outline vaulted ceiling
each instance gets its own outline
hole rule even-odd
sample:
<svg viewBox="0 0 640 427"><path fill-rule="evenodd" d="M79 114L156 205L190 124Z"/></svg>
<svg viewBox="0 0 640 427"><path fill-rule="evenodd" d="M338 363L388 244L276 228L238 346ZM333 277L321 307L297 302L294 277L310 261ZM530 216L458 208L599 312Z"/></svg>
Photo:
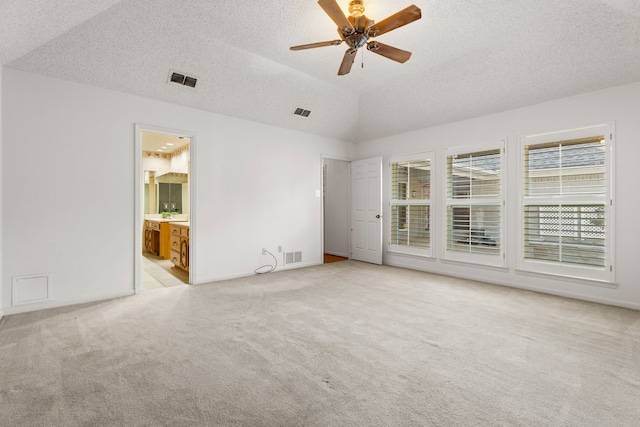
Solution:
<svg viewBox="0 0 640 427"><path fill-rule="evenodd" d="M8 0L0 17L0 62L7 67L42 74L286 128L294 129L344 140L358 142L478 116L640 80L640 1L632 0L365 0L365 14L377 22L413 3L422 9L421 20L378 37L379 41L414 53L409 61L402 65L370 52L359 52L350 74L338 77L337 70L347 46L333 46L295 52L289 46L337 39L336 26L314 0L29 0ZM199 78L195 89L167 83L170 71L182 72ZM291 114L297 106L312 111L308 119ZM349 0L338 0L346 14Z"/></svg>

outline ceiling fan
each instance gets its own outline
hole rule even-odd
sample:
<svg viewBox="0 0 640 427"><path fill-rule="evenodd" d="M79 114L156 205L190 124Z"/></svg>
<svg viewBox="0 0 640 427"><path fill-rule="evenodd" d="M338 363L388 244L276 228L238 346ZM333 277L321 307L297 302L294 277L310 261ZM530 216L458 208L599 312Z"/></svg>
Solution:
<svg viewBox="0 0 640 427"><path fill-rule="evenodd" d="M351 0L349 4L349 17L345 16L336 0L319 0L318 3L329 16L338 26L339 39L289 47L294 51L327 46L338 46L344 41L349 47L345 53L337 75L349 74L358 49L366 45L367 50L401 63L405 62L411 57L411 53L370 39L388 32L415 21L421 18L421 11L417 6L412 5L390 16L376 24L374 20L367 18L364 14L363 0Z"/></svg>

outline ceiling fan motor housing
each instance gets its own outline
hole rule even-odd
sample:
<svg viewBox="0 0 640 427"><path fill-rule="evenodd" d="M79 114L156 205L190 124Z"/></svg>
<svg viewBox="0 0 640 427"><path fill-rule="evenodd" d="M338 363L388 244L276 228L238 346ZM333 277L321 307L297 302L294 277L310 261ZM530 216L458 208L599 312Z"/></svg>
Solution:
<svg viewBox="0 0 640 427"><path fill-rule="evenodd" d="M361 47L365 45L368 39L368 37L362 33L358 32L356 32L346 37L345 36L345 40L348 46L349 46L355 50L357 50Z"/></svg>

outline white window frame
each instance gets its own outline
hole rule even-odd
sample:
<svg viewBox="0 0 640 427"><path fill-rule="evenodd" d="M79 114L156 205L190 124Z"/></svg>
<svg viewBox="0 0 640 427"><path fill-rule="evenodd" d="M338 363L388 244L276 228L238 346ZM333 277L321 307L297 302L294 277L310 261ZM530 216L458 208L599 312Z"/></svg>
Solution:
<svg viewBox="0 0 640 427"><path fill-rule="evenodd" d="M615 283L615 269L613 263L615 258L614 249L615 224L614 199L613 153L614 139L614 123L605 123L585 127L520 137L519 145L518 192L519 199L518 216L518 257L517 270L525 273L558 276L574 280L610 284ZM555 204L559 203L574 204L604 203L605 215L605 251L604 268L565 263L525 259L525 206L533 202ZM605 194L601 196L594 195L578 196L552 196L544 197L526 196L525 189L526 182L525 155L527 146L592 137L598 135L605 135Z"/></svg>
<svg viewBox="0 0 640 427"><path fill-rule="evenodd" d="M388 252L396 254L404 254L423 257L433 257L433 247L434 243L433 238L434 210L433 206L435 183L435 151L427 151L419 153L390 157L388 165L388 175L389 191L388 189L389 210L387 226L388 234ZM392 244L391 240L392 232L392 211L394 205L425 206L429 206L429 240L430 244L428 249L403 245ZM426 161L430 161L430 194L428 199L410 200L400 200L392 199L393 195L393 187L392 165L393 163Z"/></svg>
<svg viewBox="0 0 640 427"><path fill-rule="evenodd" d="M442 240L442 260L461 262L501 268L506 267L506 253L507 241L505 233L507 221L505 209L506 169L506 139L500 139L472 145L452 148L444 150L443 163L441 176L443 189L441 199L441 226L443 231ZM500 244L498 254L493 255L452 251L448 248L449 231L448 224L448 206L482 206L480 205L493 204L499 207L500 215ZM490 198L485 197L473 199L454 199L448 197L448 170L447 163L450 156L484 152L493 150L500 150L500 195Z"/></svg>

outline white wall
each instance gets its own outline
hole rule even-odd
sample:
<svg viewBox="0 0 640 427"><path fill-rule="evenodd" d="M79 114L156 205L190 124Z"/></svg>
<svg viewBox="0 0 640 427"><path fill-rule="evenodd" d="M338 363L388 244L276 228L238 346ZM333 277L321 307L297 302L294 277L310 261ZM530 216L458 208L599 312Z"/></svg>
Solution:
<svg viewBox="0 0 640 427"><path fill-rule="evenodd" d="M2 78L4 67L0 64L0 242L3 242L2 228L3 230L3 207L2 203L3 197L2 198L3 186L3 172L2 168L3 158L3 122L2 120L3 116L2 112L3 100L2 94L3 82L3 78ZM4 301L2 289L4 281L3 278L2 246L0 243L0 320L3 316L4 312Z"/></svg>
<svg viewBox="0 0 640 427"><path fill-rule="evenodd" d="M325 164L324 221L324 252L329 254L346 257L350 256L349 226L350 180L350 162L334 159L327 159L323 159Z"/></svg>
<svg viewBox="0 0 640 427"><path fill-rule="evenodd" d="M191 181L197 181L197 240L192 252L195 257L195 282L200 283L250 274L271 259L260 254L263 246L276 253L278 244L286 251L303 251L302 265L321 264L321 201L314 192L321 189L322 154L348 158L354 149L350 144L314 135L272 127L129 95L13 70L5 69L3 73L4 91L4 173L12 179L4 181L3 295L5 314L129 294L133 291L134 263L134 124L138 123L191 132L197 136L197 170ZM14 275L52 273L53 301L34 305L11 307L11 279ZM111 168L110 180L104 180L103 167Z"/></svg>
<svg viewBox="0 0 640 427"><path fill-rule="evenodd" d="M507 234L506 238L508 269L500 270L444 262L438 258L430 260L385 253L384 262L393 265L459 276L634 308L640 308L640 269L636 250L638 237L637 226L637 213L640 209L640 200L636 175L640 156L640 82L532 106L474 119L367 142L358 145L357 158L383 156L387 161L391 156L435 149L439 167L443 165L443 148L465 146L507 137L508 167L506 171L507 217ZM614 169L615 189L615 263L617 287L611 288L521 274L515 271L516 262L518 205L517 192L517 180L518 144L520 136L602 123L615 121L615 165ZM385 169L384 194L388 218L389 180L388 169ZM441 253L437 244L443 240L443 231L435 229L434 246L436 257ZM436 211L436 224L440 224L442 211ZM441 171L437 170L438 179Z"/></svg>
<svg viewBox="0 0 640 427"><path fill-rule="evenodd" d="M640 120L640 83L627 85L488 116L363 143L355 147L336 140L273 127L5 68L1 70L2 110L1 134L2 154L2 288L0 304L6 314L133 293L134 260L134 123L141 123L190 132L197 134L197 227L195 279L197 283L246 275L271 259L260 254L263 246L275 252L279 244L287 251L303 251L303 266L321 262L321 204L314 191L321 189L322 155L341 158L387 157L435 148L439 160L445 147L464 146L493 139L507 138L507 153L510 165L517 161L518 136L612 121L616 122L616 273L618 285L615 289L519 274L515 270L517 202L507 205L508 270L497 270L385 253L384 263L454 275L636 308L640 308L640 270L635 251L637 237L634 213L640 210L634 171L640 154ZM54 301L11 308L11 279L16 275L52 273ZM510 201L516 200L516 168L507 169L507 196ZM112 169L111 180L103 180L105 166ZM385 199L389 191L385 175Z"/></svg>

